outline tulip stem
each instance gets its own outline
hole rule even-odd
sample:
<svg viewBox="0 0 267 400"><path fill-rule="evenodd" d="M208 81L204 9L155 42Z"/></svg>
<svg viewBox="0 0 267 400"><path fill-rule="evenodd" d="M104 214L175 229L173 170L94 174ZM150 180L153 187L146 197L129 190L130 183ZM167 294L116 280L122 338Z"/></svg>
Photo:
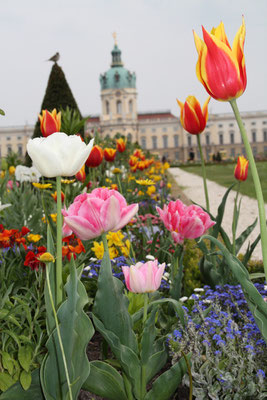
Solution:
<svg viewBox="0 0 267 400"><path fill-rule="evenodd" d="M232 249L233 255L236 255L236 232L238 221L239 215L239 211L240 207L238 207L238 200L240 189L240 184L241 182L239 180L238 184L237 193L235 198L234 207L233 217L232 230L233 242Z"/></svg>
<svg viewBox="0 0 267 400"><path fill-rule="evenodd" d="M56 179L57 201L57 246L56 269L56 308L58 309L59 305L62 303L63 297L63 293L62 270L62 216L61 211L62 207L61 198L61 176L57 176Z"/></svg>
<svg viewBox="0 0 267 400"><path fill-rule="evenodd" d="M210 210L210 207L209 202L207 185L206 178L206 174L205 163L202 150L200 139L200 134L198 134L197 137L198 148L199 150L201 161L202 172L204 189L205 196L206 202L206 209L209 213Z"/></svg>
<svg viewBox="0 0 267 400"><path fill-rule="evenodd" d="M148 293L144 293L144 301L143 316L143 325L146 321L147 317L148 301Z"/></svg>
<svg viewBox="0 0 267 400"><path fill-rule="evenodd" d="M249 161L249 165L251 172L254 184L258 205L260 225L262 251L262 253L264 268L266 280L267 280L267 233L266 220L264 200L263 196L259 177L256 165L252 151L246 132L245 128L238 109L237 104L235 98L229 102L232 108L237 122L239 127L243 142L245 146L247 156Z"/></svg>

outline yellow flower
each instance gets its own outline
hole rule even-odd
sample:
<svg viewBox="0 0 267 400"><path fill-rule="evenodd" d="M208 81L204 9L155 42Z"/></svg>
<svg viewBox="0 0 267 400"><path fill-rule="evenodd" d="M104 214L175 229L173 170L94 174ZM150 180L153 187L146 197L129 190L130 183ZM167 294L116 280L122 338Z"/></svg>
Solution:
<svg viewBox="0 0 267 400"><path fill-rule="evenodd" d="M109 232L107 235L108 245L109 247L113 245L117 246L121 246L122 245L122 241L124 238L124 236L121 231L116 231L118 232Z"/></svg>
<svg viewBox="0 0 267 400"><path fill-rule="evenodd" d="M55 214L50 214L50 216L52 220L52 221L56 223L57 217L57 213L53 213ZM42 220L45 224L47 222L45 217L43 217Z"/></svg>
<svg viewBox="0 0 267 400"><path fill-rule="evenodd" d="M170 164L167 162L166 161L163 165L163 169L165 170L169 168L170 168Z"/></svg>
<svg viewBox="0 0 267 400"><path fill-rule="evenodd" d="M52 184L51 183L45 184L37 183L33 182L32 185L37 188L40 189L45 189L52 188Z"/></svg>
<svg viewBox="0 0 267 400"><path fill-rule="evenodd" d="M167 183L167 187L169 190L172 186L172 184L171 183Z"/></svg>
<svg viewBox="0 0 267 400"><path fill-rule="evenodd" d="M2 170L0 176L2 180L5 176L5 172L6 171Z"/></svg>
<svg viewBox="0 0 267 400"><path fill-rule="evenodd" d="M135 180L135 177L131 175L129 175L128 178L128 182L131 182L129 181Z"/></svg>
<svg viewBox="0 0 267 400"><path fill-rule="evenodd" d="M104 255L104 247L103 242L98 242L94 241L93 244L94 245L91 249L94 253L97 259L102 259Z"/></svg>
<svg viewBox="0 0 267 400"><path fill-rule="evenodd" d="M141 180L136 180L136 183L140 185L148 186L150 185L154 185L154 181L153 181L149 179L139 179Z"/></svg>
<svg viewBox="0 0 267 400"><path fill-rule="evenodd" d="M119 254L118 250L114 247L113 246L109 248L109 253L110 259L112 259L116 258Z"/></svg>
<svg viewBox="0 0 267 400"><path fill-rule="evenodd" d="M154 186L150 186L147 190L147 192L146 193L150 196L156 192L156 187Z"/></svg>
<svg viewBox="0 0 267 400"><path fill-rule="evenodd" d="M114 168L111 172L114 174L118 174L122 173L121 169L117 168Z"/></svg>
<svg viewBox="0 0 267 400"><path fill-rule="evenodd" d="M51 253L47 252L46 252L42 254L41 254L38 259L42 262L46 263L47 262L55 262L55 259Z"/></svg>
<svg viewBox="0 0 267 400"><path fill-rule="evenodd" d="M14 166L10 166L9 169L9 174L12 175L15 173L16 168Z"/></svg>
<svg viewBox="0 0 267 400"><path fill-rule="evenodd" d="M37 242L41 239L41 235L37 234L29 234L27 237L27 239L28 241L36 243Z"/></svg>
<svg viewBox="0 0 267 400"><path fill-rule="evenodd" d="M61 179L61 182L65 184L70 184L75 182L75 179L70 180L68 179Z"/></svg>
<svg viewBox="0 0 267 400"><path fill-rule="evenodd" d="M106 178L106 182L108 183L112 182L112 180L108 178Z"/></svg>
<svg viewBox="0 0 267 400"><path fill-rule="evenodd" d="M144 195L144 192L140 190L139 192L138 190L138 196L140 196Z"/></svg>
<svg viewBox="0 0 267 400"><path fill-rule="evenodd" d="M122 251L123 256L128 257L130 252L130 242L128 238L125 242L124 246L120 247L121 253Z"/></svg>
<svg viewBox="0 0 267 400"><path fill-rule="evenodd" d="M161 180L163 178L159 175L154 175L153 178L155 182L157 182Z"/></svg>

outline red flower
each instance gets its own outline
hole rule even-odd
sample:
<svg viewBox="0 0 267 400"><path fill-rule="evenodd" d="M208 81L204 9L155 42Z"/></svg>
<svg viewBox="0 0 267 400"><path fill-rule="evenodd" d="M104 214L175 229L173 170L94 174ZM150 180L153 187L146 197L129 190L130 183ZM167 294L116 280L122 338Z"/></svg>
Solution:
<svg viewBox="0 0 267 400"><path fill-rule="evenodd" d="M26 256L25 258L24 265L30 267L32 271L36 270L37 272L41 263L42 267L45 265L44 264L40 262L39 258L41 254L45 253L46 252L46 248L43 246L39 247L38 248L38 252L36 255L33 251L29 251ZM42 251L39 251L40 250Z"/></svg>
<svg viewBox="0 0 267 400"><path fill-rule="evenodd" d="M62 258L67 257L67 258L70 262L71 258L72 254L75 260L77 256L76 255L82 253L80 252L84 252L85 254L85 249L83 245L82 241L73 234L70 235L62 239L62 242L67 244L66 245L62 247Z"/></svg>
<svg viewBox="0 0 267 400"><path fill-rule="evenodd" d="M94 145L92 149L86 162L86 165L89 167L95 167L99 166L102 162L103 158L103 151L101 147L97 145Z"/></svg>

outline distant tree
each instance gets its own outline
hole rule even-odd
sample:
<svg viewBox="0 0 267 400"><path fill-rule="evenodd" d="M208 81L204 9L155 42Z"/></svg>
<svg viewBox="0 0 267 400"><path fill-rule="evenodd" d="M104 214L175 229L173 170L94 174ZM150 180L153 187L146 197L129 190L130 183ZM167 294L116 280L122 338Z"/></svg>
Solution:
<svg viewBox="0 0 267 400"><path fill-rule="evenodd" d="M55 107L58 111L61 109L66 110L67 107L72 110L76 110L81 118L82 118L80 111L73 95L65 77L65 75L61 67L56 63L54 63L49 78L44 98L41 106L40 115L42 110L46 109L51 112ZM42 136L40 129L40 124L39 119L37 120L32 138L38 137ZM27 153L24 161L26 165L31 165L31 160ZM81 135L84 136L84 129L82 128L80 132Z"/></svg>

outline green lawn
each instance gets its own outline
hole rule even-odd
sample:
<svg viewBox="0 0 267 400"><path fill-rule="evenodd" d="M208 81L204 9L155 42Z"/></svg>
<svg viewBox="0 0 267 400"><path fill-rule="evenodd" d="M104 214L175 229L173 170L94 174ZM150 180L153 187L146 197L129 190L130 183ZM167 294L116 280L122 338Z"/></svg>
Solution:
<svg viewBox="0 0 267 400"><path fill-rule="evenodd" d="M212 165L207 165L206 167L207 179L214 181L223 186L228 187L233 183L238 181L234 177L234 170L236 164L216 164ZM262 187L263 195L265 203L267 203L267 161L262 161L256 163ZM250 197L256 198L253 182L250 170L249 168L247 181L241 182L240 189L241 193ZM201 167L200 165L192 165L188 166L180 167L186 171L192 173L202 176Z"/></svg>

